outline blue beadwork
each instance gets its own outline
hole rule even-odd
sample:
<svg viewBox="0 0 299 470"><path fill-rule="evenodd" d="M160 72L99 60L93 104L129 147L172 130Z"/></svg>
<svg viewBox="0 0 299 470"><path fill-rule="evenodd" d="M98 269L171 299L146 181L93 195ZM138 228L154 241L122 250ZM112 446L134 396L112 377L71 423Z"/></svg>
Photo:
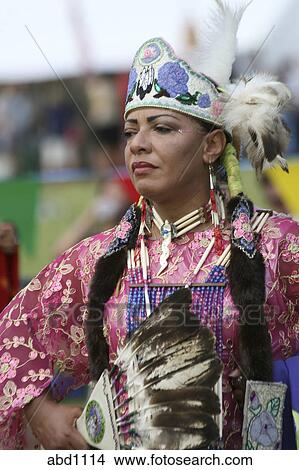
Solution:
<svg viewBox="0 0 299 470"><path fill-rule="evenodd" d="M191 286L192 300L192 309L194 313L201 322L212 330L216 339L216 350L220 357L222 357L223 341L222 331L223 327L223 310L224 292L227 279L224 266L214 266L204 283L212 284L209 286ZM146 318L146 311L144 291L144 287L132 287L132 284L141 283L141 268L129 269L129 282L131 285L129 291L127 313L127 328L128 336L130 336ZM166 298L174 293L179 287L167 286L160 284L162 286L148 287L150 306L151 312ZM223 287L214 284L224 283Z"/></svg>

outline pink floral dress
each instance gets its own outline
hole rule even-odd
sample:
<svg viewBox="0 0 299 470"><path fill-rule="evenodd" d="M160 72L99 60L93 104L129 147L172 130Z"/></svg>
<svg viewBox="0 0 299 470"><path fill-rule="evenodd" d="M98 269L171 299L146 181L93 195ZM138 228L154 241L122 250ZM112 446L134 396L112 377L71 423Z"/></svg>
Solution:
<svg viewBox="0 0 299 470"><path fill-rule="evenodd" d="M117 230L119 238L129 227L119 226L111 230L86 239L71 248L41 271L11 302L0 315L0 449L18 449L29 448L26 439L26 424L23 411L24 406L51 385L53 395L58 400L64 397L69 391L89 382L88 361L84 335L84 320L87 310L88 291L97 259L106 252ZM287 361L297 357L299 346L299 225L290 218L282 215L275 215L269 219L262 232L259 247L265 259L267 300L266 307L269 328L272 340L273 360L282 368L287 369ZM159 277L161 240L148 240L151 273L154 283L184 283L192 280L199 282L206 278L218 257L213 250L195 279L190 279L190 275L204 252L213 234L212 228L202 232L189 233L171 243L168 267ZM223 386L224 444L226 449L241 448L241 437L242 415L234 399L228 379L229 374L236 368L238 353L238 312L232 302L229 287L225 289L223 321L223 359L224 363ZM104 329L109 346L111 365L116 357L118 346L124 343L126 332L126 306L129 288L128 274L125 270L120 287L107 303L105 308ZM225 245L229 242L229 230L223 232Z"/></svg>

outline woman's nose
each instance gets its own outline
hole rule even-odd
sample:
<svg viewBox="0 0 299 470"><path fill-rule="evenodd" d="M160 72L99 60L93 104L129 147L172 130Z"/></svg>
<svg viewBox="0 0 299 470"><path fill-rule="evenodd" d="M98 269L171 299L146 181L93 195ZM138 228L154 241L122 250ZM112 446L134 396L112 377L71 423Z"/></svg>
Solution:
<svg viewBox="0 0 299 470"><path fill-rule="evenodd" d="M130 148L132 153L136 155L140 154L141 153L150 153L151 151L151 144L150 139L147 133L142 131L138 131L135 135L132 136L130 143Z"/></svg>

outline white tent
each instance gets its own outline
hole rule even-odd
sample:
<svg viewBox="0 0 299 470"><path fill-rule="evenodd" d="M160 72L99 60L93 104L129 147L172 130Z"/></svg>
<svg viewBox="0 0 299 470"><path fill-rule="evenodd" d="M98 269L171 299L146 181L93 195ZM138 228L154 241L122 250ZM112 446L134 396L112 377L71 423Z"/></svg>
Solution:
<svg viewBox="0 0 299 470"><path fill-rule="evenodd" d="M127 70L138 45L150 37L162 36L172 44L179 53L182 45L182 35L185 22L190 19L196 23L207 15L208 10L214 0L153 0L149 1L131 0L0 0L0 83L34 81L81 74L88 70L99 72L106 71ZM280 0L254 0L246 12L240 27L240 49L258 48L273 23L289 2ZM229 0L237 2L242 0Z"/></svg>

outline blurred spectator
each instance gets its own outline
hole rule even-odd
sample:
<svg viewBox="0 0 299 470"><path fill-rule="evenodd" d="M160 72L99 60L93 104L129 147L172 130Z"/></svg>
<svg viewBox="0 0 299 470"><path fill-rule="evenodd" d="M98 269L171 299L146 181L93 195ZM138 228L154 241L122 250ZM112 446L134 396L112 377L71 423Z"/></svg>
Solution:
<svg viewBox="0 0 299 470"><path fill-rule="evenodd" d="M23 91L21 87L8 86L3 88L0 93L0 174L0 178L7 178L13 176L18 170L18 163L16 157L16 150L15 145L18 139L21 139L26 132L31 123L33 112L31 100Z"/></svg>
<svg viewBox="0 0 299 470"><path fill-rule="evenodd" d="M106 75L100 76L90 75L88 76L64 80L65 87L58 81L10 86L0 86L0 179L37 173L41 171L69 169L85 170L102 172L111 166L111 159L116 166L122 164L121 155L115 145L120 139L121 99L119 89L118 75ZM127 74L121 74L123 84L127 85ZM98 145L105 140L106 146ZM83 116L87 117L85 123Z"/></svg>
<svg viewBox="0 0 299 470"><path fill-rule="evenodd" d="M0 225L0 312L5 307L18 291L20 287L19 284L18 249L18 245L15 227L11 223L5 222L1 222Z"/></svg>
<svg viewBox="0 0 299 470"><path fill-rule="evenodd" d="M116 84L113 76L89 76L85 81L85 92L87 97L88 105L87 117L91 125L96 131L100 129L112 126L119 122L119 109L120 105L118 97L116 93Z"/></svg>

